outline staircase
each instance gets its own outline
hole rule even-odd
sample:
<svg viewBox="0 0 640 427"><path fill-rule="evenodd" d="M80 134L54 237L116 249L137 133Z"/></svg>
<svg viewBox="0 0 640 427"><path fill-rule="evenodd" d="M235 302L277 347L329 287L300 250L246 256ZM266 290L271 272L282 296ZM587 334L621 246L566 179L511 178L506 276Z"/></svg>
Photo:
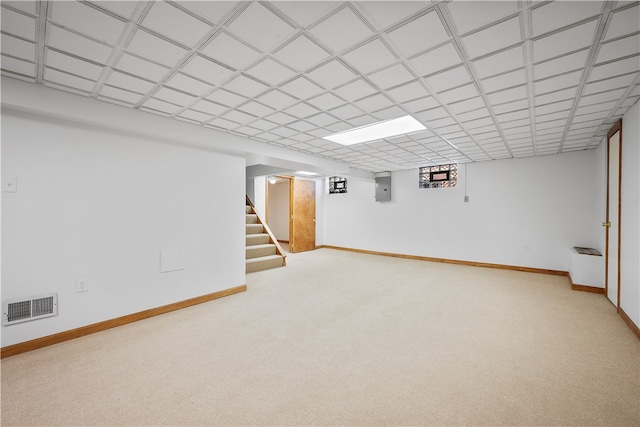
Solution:
<svg viewBox="0 0 640 427"><path fill-rule="evenodd" d="M246 199L246 273L261 271L286 265L286 257L282 248L277 241L266 224L264 224L257 214L248 196Z"/></svg>

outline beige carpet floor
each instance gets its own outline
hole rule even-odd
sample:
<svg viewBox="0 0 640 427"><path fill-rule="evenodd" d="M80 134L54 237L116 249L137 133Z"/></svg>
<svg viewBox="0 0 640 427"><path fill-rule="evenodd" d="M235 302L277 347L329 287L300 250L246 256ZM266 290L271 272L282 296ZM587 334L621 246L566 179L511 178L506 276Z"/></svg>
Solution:
<svg viewBox="0 0 640 427"><path fill-rule="evenodd" d="M640 344L604 296L574 291L564 277L441 264L322 249L288 256L288 267L247 275L247 292L2 360L2 425L143 425L582 425L640 426Z"/></svg>

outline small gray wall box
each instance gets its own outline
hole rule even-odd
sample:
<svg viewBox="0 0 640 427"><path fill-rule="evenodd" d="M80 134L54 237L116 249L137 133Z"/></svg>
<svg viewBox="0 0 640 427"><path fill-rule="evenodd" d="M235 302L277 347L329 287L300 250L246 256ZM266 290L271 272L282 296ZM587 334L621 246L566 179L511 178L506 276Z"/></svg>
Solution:
<svg viewBox="0 0 640 427"><path fill-rule="evenodd" d="M376 188L376 194L375 194L377 202L386 202L391 200L391 175L389 171L384 173L376 174L375 178Z"/></svg>

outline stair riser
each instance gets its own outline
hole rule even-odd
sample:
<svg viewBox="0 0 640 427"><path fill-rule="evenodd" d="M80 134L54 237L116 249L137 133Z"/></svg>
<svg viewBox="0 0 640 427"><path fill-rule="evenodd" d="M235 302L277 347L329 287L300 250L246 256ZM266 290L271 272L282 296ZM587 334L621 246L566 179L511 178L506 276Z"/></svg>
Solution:
<svg viewBox="0 0 640 427"><path fill-rule="evenodd" d="M266 234L252 234L246 236L246 246L249 246L265 244L269 244L270 242L269 236Z"/></svg>
<svg viewBox="0 0 640 427"><path fill-rule="evenodd" d="M259 224L247 224L246 227L246 234L262 234L264 231L263 225Z"/></svg>
<svg viewBox="0 0 640 427"><path fill-rule="evenodd" d="M246 217L246 224L254 224L258 223L257 215L253 214L247 214Z"/></svg>
<svg viewBox="0 0 640 427"><path fill-rule="evenodd" d="M246 247L246 259L250 259L255 258L272 255L276 255L276 250L275 245L271 245L268 247Z"/></svg>
<svg viewBox="0 0 640 427"><path fill-rule="evenodd" d="M246 263L246 273L250 273L280 267L284 264L281 258L279 259L270 259L258 262Z"/></svg>
<svg viewBox="0 0 640 427"><path fill-rule="evenodd" d="M246 213L248 214L253 213L251 206L248 206L247 204L246 209Z"/></svg>

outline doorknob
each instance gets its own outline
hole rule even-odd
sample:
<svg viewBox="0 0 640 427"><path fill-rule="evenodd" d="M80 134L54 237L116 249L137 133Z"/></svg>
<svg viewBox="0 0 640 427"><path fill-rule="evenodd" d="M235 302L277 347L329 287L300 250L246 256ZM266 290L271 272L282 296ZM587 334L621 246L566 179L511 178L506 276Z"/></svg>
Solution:
<svg viewBox="0 0 640 427"><path fill-rule="evenodd" d="M602 225L604 227L611 227L611 222L603 222Z"/></svg>

